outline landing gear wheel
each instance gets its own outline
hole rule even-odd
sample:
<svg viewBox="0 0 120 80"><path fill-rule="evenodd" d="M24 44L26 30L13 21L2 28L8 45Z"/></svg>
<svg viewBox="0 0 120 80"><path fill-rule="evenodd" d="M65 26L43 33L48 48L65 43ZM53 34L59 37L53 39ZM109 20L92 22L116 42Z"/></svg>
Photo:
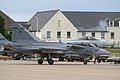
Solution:
<svg viewBox="0 0 120 80"><path fill-rule="evenodd" d="M38 59L38 64L42 64L43 62L43 60L42 59Z"/></svg>
<svg viewBox="0 0 120 80"><path fill-rule="evenodd" d="M54 61L53 59L49 59L48 61L49 65L53 65Z"/></svg>
<svg viewBox="0 0 120 80"><path fill-rule="evenodd" d="M69 63L71 61L69 57L67 60Z"/></svg>
<svg viewBox="0 0 120 80"><path fill-rule="evenodd" d="M83 62L85 66L86 64L87 66L87 60L86 60Z"/></svg>
<svg viewBox="0 0 120 80"><path fill-rule="evenodd" d="M74 58L73 59L72 57L71 62L74 62Z"/></svg>
<svg viewBox="0 0 120 80"><path fill-rule="evenodd" d="M22 59L25 60L28 58L25 56L23 56Z"/></svg>

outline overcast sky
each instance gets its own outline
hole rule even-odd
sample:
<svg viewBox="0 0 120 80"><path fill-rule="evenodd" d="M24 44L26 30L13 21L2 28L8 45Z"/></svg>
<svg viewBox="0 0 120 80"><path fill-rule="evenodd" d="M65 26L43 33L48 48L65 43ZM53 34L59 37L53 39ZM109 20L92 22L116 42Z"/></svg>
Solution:
<svg viewBox="0 0 120 80"><path fill-rule="evenodd" d="M0 10L2 11L14 20L17 21L27 21L34 15L35 15L36 12L41 11L53 10L60 9L62 11L95 11L110 12L120 12L120 0L0 0Z"/></svg>

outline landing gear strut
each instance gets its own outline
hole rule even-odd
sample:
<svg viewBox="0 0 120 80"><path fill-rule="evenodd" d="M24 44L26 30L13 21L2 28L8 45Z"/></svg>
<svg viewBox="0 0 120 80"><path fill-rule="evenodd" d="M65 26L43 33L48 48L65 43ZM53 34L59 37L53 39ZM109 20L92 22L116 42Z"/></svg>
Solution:
<svg viewBox="0 0 120 80"><path fill-rule="evenodd" d="M83 64L86 65L87 65L88 60L89 62L90 56L86 56L84 59Z"/></svg>
<svg viewBox="0 0 120 80"><path fill-rule="evenodd" d="M51 54L48 54L48 63L49 65L53 65L54 61L51 56Z"/></svg>
<svg viewBox="0 0 120 80"><path fill-rule="evenodd" d="M88 60L86 59L84 59L83 64L86 65L87 65Z"/></svg>

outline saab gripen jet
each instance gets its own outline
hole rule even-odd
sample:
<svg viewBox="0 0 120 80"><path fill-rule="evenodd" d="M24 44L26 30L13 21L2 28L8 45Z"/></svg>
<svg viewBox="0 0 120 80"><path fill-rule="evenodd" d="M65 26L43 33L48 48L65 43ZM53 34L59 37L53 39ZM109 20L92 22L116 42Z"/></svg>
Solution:
<svg viewBox="0 0 120 80"><path fill-rule="evenodd" d="M23 28L20 24L16 23L14 23L12 29L12 41L10 42L5 43L4 51L5 50L12 51L18 53L29 53L40 54L41 59L38 59L38 64L43 64L43 58L46 57L48 58L48 62L51 66L54 62L53 57L59 56L67 54L71 54L86 55L86 56L89 55L96 55L107 54L111 54L111 53L105 50L98 48L93 45L89 43L89 44L84 43L80 44L70 44L58 42L50 42L40 41L42 40L38 41L35 38L33 41L33 35L27 30ZM87 61L87 57L85 57L83 62L86 66L88 59Z"/></svg>
<svg viewBox="0 0 120 80"><path fill-rule="evenodd" d="M83 37L75 39L72 39L62 40L62 43L84 43L82 42L86 43L90 43L96 46L97 47L106 47L113 46L113 44L102 41L99 40L93 37L89 36L83 36Z"/></svg>

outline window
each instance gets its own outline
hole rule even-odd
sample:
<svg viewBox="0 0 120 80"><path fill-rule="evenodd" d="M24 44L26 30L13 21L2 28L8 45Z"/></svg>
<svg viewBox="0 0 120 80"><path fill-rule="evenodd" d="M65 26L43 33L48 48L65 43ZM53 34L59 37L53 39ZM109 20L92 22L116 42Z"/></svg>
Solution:
<svg viewBox="0 0 120 80"><path fill-rule="evenodd" d="M82 36L86 36L86 32L82 32Z"/></svg>
<svg viewBox="0 0 120 80"><path fill-rule="evenodd" d="M105 38L105 32L101 32L101 38Z"/></svg>
<svg viewBox="0 0 120 80"><path fill-rule="evenodd" d="M119 22L119 28L120 26L120 20Z"/></svg>
<svg viewBox="0 0 120 80"><path fill-rule="evenodd" d="M58 27L60 27L60 22L62 21L58 20Z"/></svg>
<svg viewBox="0 0 120 80"><path fill-rule="evenodd" d="M111 32L111 39L115 38L114 37L114 32Z"/></svg>
<svg viewBox="0 0 120 80"><path fill-rule="evenodd" d="M61 38L61 32L57 32L57 38Z"/></svg>
<svg viewBox="0 0 120 80"><path fill-rule="evenodd" d="M115 27L119 27L119 20L115 20L117 21L114 21L114 25Z"/></svg>
<svg viewBox="0 0 120 80"><path fill-rule="evenodd" d="M110 21L110 25L108 26L112 27L113 25L112 21Z"/></svg>
<svg viewBox="0 0 120 80"><path fill-rule="evenodd" d="M95 37L95 32L92 32L92 37Z"/></svg>
<svg viewBox="0 0 120 80"><path fill-rule="evenodd" d="M114 20L116 21L112 21L106 20L108 26L111 27L119 27L120 25L120 20L118 19Z"/></svg>
<svg viewBox="0 0 120 80"><path fill-rule="evenodd" d="M109 21L109 25L110 27L114 27L114 21Z"/></svg>
<svg viewBox="0 0 120 80"><path fill-rule="evenodd" d="M107 24L108 27L109 25L109 20L106 20Z"/></svg>
<svg viewBox="0 0 120 80"><path fill-rule="evenodd" d="M47 38L50 38L51 36L51 31L47 31Z"/></svg>
<svg viewBox="0 0 120 80"><path fill-rule="evenodd" d="M67 32L67 38L71 38L71 32Z"/></svg>

